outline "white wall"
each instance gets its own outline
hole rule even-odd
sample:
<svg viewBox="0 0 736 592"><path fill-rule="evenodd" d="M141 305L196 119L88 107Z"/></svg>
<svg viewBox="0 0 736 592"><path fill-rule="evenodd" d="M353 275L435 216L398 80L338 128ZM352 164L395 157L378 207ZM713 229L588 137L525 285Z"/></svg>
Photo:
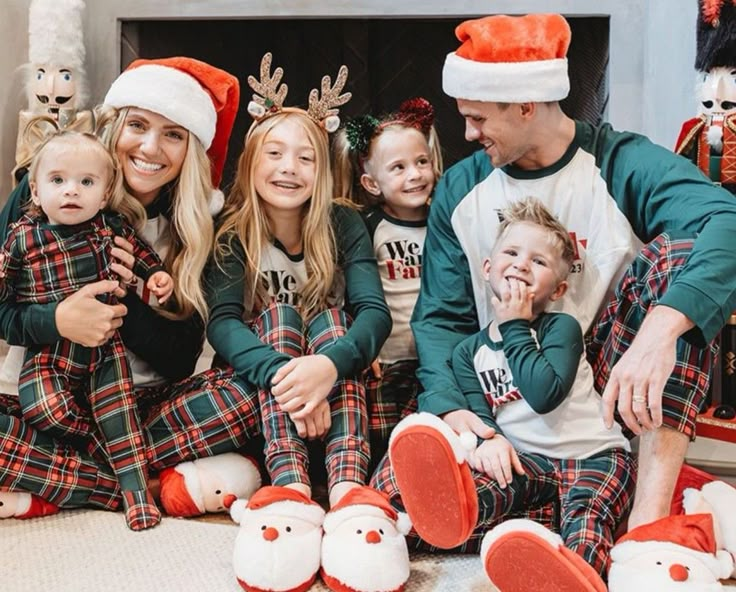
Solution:
<svg viewBox="0 0 736 592"><path fill-rule="evenodd" d="M273 17L408 16L477 16L491 13L560 12L570 16L583 15L611 15L610 101L608 118L615 127L645 133L655 141L669 147L673 145L682 121L694 115L696 105L693 92L696 1L692 0L515 0L400 0L204 0L88 0L85 21L85 41L87 48L87 70L90 78L93 101L99 101L119 70L119 18L180 18ZM30 0L1 0L3 17L0 23L0 137L0 201L10 192L10 172L13 165L18 112L23 106L21 83L14 70L27 61L27 11Z"/></svg>

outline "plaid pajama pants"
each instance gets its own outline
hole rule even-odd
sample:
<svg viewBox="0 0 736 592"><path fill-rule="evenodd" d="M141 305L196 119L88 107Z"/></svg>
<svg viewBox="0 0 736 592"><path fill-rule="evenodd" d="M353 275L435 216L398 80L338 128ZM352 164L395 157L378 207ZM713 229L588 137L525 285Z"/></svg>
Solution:
<svg viewBox="0 0 736 592"><path fill-rule="evenodd" d="M145 450L149 469L158 471L182 462L238 449L259 434L260 427L257 395L236 377L230 367L212 369L175 384L159 389L139 389L138 406L141 412ZM111 468L88 452L54 439L47 433L37 430L19 417L19 409L11 398L0 397L0 489L33 493L56 505L69 508L89 505L112 510L118 509L121 503L120 486Z"/></svg>
<svg viewBox="0 0 736 592"><path fill-rule="evenodd" d="M478 553L484 534L503 521L513 518L528 518L542 523L559 532L567 547L578 553L604 577L607 571L609 553L616 530L630 510L635 486L636 462L631 454L621 449L605 451L587 459L553 459L537 454L519 452L519 457L526 475L514 475L513 481L503 490L494 479L484 473L472 471L478 497L479 515L476 529L468 540L453 552ZM372 486L388 494L395 508L404 511L393 475L386 456L370 482ZM407 543L414 549L433 552L439 550L420 539L413 530L407 537Z"/></svg>
<svg viewBox="0 0 736 592"><path fill-rule="evenodd" d="M364 385L357 377L338 380L328 396L330 408L331 425L325 437L325 461L329 488L340 482L347 481L361 483L366 481L370 455L369 451L366 402ZM253 322L253 328L262 341L293 357L319 354L347 332L349 321L343 310L331 308L320 313L305 324L296 308L288 304L273 303ZM259 389L258 393L265 446L265 458L266 468L274 485L286 485L292 483L310 484L308 469L309 458L306 445L288 414L282 410L268 389Z"/></svg>
<svg viewBox="0 0 736 592"><path fill-rule="evenodd" d="M365 385L368 410L368 424L372 465L378 463L387 451L390 434L400 420L417 410L417 397L420 385L416 376L417 360L400 360L392 363L380 363L381 377L376 377L370 367L366 373Z"/></svg>
<svg viewBox="0 0 736 592"><path fill-rule="evenodd" d="M88 418L90 411L102 437L102 442L90 444L93 449L101 448L106 461L112 468L122 488L129 491L140 491L147 487L147 463L141 426L135 401L134 386L123 343L117 331L104 346L90 348L84 347L64 339L34 352L29 351L19 379L19 397L24 419L37 429L48 432L52 437L75 440L92 438L97 441L97 430L93 430Z"/></svg>
<svg viewBox="0 0 736 592"><path fill-rule="evenodd" d="M630 344L650 307L656 305L683 266L692 249L693 238L676 238L663 234L647 244L626 271L598 322L593 328L587 344L587 356L594 370L596 389L602 392L612 368ZM695 431L695 417L704 402L716 349L712 344L699 349L679 338L676 365L663 393L664 424L694 437ZM529 518L563 534L563 539L576 547L591 565L600 571L607 565L613 530L609 535L607 526L595 524L603 519L595 515L596 510L606 517L605 508L596 503L592 494L586 498L594 514L571 522L588 526L570 528L571 517L567 515L563 498L566 494L564 483L574 483L568 475L560 484L558 500L534 507L524 503L507 507L503 519ZM626 475L618 474L624 458L615 463L614 482L609 486L606 481L607 471L598 472L604 480L603 503L614 494L613 503L607 506L609 511L621 511L614 521L624 518L632 502L634 482L631 476L636 467L627 458L631 471ZM370 481L372 486L387 493L396 508L404 508L386 455ZM492 525L481 520L473 534L457 551L477 553L483 536ZM481 506L490 483L483 483L488 479L476 478ZM606 538L595 544L586 543L586 530ZM428 545L414 536L411 540L416 547L427 549ZM558 471L571 470L561 465ZM572 460L555 462L576 463Z"/></svg>
<svg viewBox="0 0 736 592"><path fill-rule="evenodd" d="M684 265L693 247L693 237L676 238L663 233L646 245L627 270L587 341L587 357L593 369L596 390L602 394L612 369L631 344L649 309L657 304ZM665 386L663 394L663 424L684 433L694 440L697 414L704 406L717 349L713 342L700 349L681 338L677 342L676 363L673 371ZM628 438L634 435L623 426Z"/></svg>

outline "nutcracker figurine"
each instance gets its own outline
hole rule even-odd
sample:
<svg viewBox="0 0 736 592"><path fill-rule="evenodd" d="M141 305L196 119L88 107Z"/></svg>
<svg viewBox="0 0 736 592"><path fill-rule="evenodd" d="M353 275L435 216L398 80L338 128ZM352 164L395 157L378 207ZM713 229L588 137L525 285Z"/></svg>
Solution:
<svg viewBox="0 0 736 592"><path fill-rule="evenodd" d="M56 119L61 127L84 131L92 131L93 119L91 111L83 109L88 98L88 88L84 66L85 50L83 39L83 14L85 7L84 0L32 0L29 9L29 63L24 67L27 74L25 87L28 101L28 108L20 112L16 150L16 169L26 166L33 149L35 139L26 137L25 131L28 121L37 115L44 114Z"/></svg>
<svg viewBox="0 0 736 592"><path fill-rule="evenodd" d="M699 101L699 115L683 124L676 146L675 151L691 159L714 183L718 183L736 195L736 0L699 0L699 10L696 35L697 43L695 67L698 72L697 87ZM720 382L721 406L716 409L715 416L730 419L736 415L736 314L731 317L721 333Z"/></svg>

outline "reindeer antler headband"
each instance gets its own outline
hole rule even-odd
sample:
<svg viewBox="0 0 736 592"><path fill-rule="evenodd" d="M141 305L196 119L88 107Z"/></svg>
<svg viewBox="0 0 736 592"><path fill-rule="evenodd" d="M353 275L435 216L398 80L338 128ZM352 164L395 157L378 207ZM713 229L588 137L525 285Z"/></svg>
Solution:
<svg viewBox="0 0 736 592"><path fill-rule="evenodd" d="M262 58L260 70L260 81L253 76L248 76L248 85L254 90L253 99L248 105L247 110L258 123L270 116L283 111L292 110L304 112L329 133L336 131L340 124L338 107L348 102L352 96L351 92L341 93L347 80L348 70L344 64L339 70L333 86L329 75L325 75L321 80L321 97L318 89L312 89L309 94L309 105L307 110L283 106L288 90L288 86L281 82L283 75L283 68L277 67L271 75L272 54L268 52Z"/></svg>

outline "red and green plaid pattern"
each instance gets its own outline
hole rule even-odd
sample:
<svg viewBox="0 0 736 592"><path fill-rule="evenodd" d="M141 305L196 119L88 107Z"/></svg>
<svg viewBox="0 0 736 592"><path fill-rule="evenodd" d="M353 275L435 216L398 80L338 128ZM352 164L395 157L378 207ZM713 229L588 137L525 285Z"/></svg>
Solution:
<svg viewBox="0 0 736 592"><path fill-rule="evenodd" d="M420 385L416 376L417 360L401 360L396 362L380 364L381 377L376 377L372 369L368 369L366 373L365 384L368 413L368 424L372 461L374 465L379 462L387 451L390 434L399 421L408 415L417 411L417 397Z"/></svg>
<svg viewBox="0 0 736 592"><path fill-rule="evenodd" d="M478 496L479 516L476 529L466 542L453 552L479 553L483 535L501 522L514 518L526 518L538 522L559 533L568 548L578 553L604 577L607 571L609 554L615 531L629 512L633 499L636 470L635 460L630 454L620 449L606 451L588 459L567 460L551 459L538 454L518 453L525 472L523 476L515 474L512 483L502 490L495 480L484 473L472 471ZM387 455L373 476L370 485L389 496L392 506L400 511L404 510ZM422 541L412 529L406 543L418 550L435 552L440 550Z"/></svg>
<svg viewBox="0 0 736 592"><path fill-rule="evenodd" d="M598 322L593 328L587 344L587 355L594 372L596 389L602 393L610 375L611 370L631 344L649 309L657 304L685 263L693 247L693 238L674 239L664 233L647 244L627 270ZM674 370L665 387L663 395L663 424L686 434L691 438L695 438L695 419L705 402L716 352L715 346L711 344L704 348L695 347L681 338L677 343L676 362ZM633 437L630 431L626 430L628 436Z"/></svg>
<svg viewBox="0 0 736 592"><path fill-rule="evenodd" d="M164 387L159 393L144 388L141 400L147 402L146 411L142 412L146 454L151 468L159 471L185 461L239 449L260 431L257 396L241 382L230 368L209 370L175 385ZM111 469L98 458L55 440L47 433L35 429L14 415L18 411L10 397L0 415L0 489L33 493L58 506L70 508L89 505L112 510L120 509L122 500L120 488Z"/></svg>
<svg viewBox="0 0 736 592"><path fill-rule="evenodd" d="M341 481L365 482L369 460L369 447L367 437L367 419L364 387L360 380L351 378L338 381L328 396L331 412L331 426L325 437L328 488ZM293 306L273 303L253 322L253 329L264 342L293 357L318 354L346 333L349 321L343 310L329 309L317 315L305 326L299 313ZM288 414L282 411L268 389L260 389L259 394L264 438L266 442L265 455L266 468L274 485L286 485L292 483L310 483L308 472L308 452L304 441L299 436Z"/></svg>

